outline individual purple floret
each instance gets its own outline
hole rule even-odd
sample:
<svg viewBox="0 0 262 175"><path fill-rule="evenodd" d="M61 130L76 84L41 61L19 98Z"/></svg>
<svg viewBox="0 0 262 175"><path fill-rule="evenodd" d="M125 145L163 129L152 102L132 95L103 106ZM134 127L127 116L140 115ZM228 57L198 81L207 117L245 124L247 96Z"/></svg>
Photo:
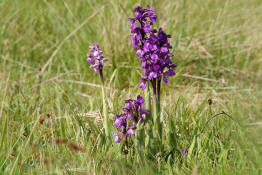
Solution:
<svg viewBox="0 0 262 175"><path fill-rule="evenodd" d="M188 153L188 149L186 149L182 152L181 156L182 154L182 157L186 155Z"/></svg>
<svg viewBox="0 0 262 175"><path fill-rule="evenodd" d="M97 44L93 44L91 45L90 46L90 50L88 55L87 53L87 61L92 64L91 65L90 68L93 68L95 72L101 72L104 65L104 61L106 61L109 59L102 56L102 54L103 52L99 49L99 45Z"/></svg>
<svg viewBox="0 0 262 175"><path fill-rule="evenodd" d="M122 109L124 113L119 115L115 115L116 120L115 121L114 126L119 130L118 132L114 132L113 134L115 137L115 142L118 143L121 141L121 137L126 137L129 135L135 135L136 126L139 122L143 123L144 121L144 115L149 114L149 112L148 111L144 109L144 99L139 95L138 97L137 95L137 100L129 99L125 101L126 105L126 107Z"/></svg>
<svg viewBox="0 0 262 175"><path fill-rule="evenodd" d="M151 28L156 21L157 17L155 14L155 10L150 9L150 6L148 6L144 9L140 6L139 6L132 11L136 13L134 18L129 18L129 22L131 22L130 28L132 33L130 37L132 41L132 45L137 52L136 53L141 63L141 66L144 71L144 77L140 78L141 83L140 88L145 89L146 87L146 82L149 81L154 85L157 82L161 82L162 76L165 83L168 83L168 76L174 76L175 74L174 69L176 68L176 64L174 64L170 58L174 56L169 50L173 48L168 41L168 38L171 38L171 36L166 34L161 28L157 31L158 30Z"/></svg>

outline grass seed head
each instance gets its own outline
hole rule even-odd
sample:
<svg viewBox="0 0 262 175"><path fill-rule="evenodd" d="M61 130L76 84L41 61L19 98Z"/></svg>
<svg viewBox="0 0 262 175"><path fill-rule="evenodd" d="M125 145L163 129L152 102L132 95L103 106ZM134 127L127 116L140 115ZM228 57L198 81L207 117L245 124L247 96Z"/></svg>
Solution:
<svg viewBox="0 0 262 175"><path fill-rule="evenodd" d="M85 152L85 149L82 147L73 142L72 143L71 141L67 143L68 147L72 150L78 152Z"/></svg>
<svg viewBox="0 0 262 175"><path fill-rule="evenodd" d="M211 105L212 105L213 102L211 98L208 99L208 104Z"/></svg>
<svg viewBox="0 0 262 175"><path fill-rule="evenodd" d="M8 39L5 39L3 42L4 47L5 46L9 46L9 44L10 44Z"/></svg>
<svg viewBox="0 0 262 175"><path fill-rule="evenodd" d="M39 119L39 124L42 125L45 120L45 118L43 117Z"/></svg>
<svg viewBox="0 0 262 175"><path fill-rule="evenodd" d="M54 140L56 144L64 144L68 142L68 140L64 138L58 138Z"/></svg>
<svg viewBox="0 0 262 175"><path fill-rule="evenodd" d="M27 133L24 131L22 135L25 137L27 137Z"/></svg>
<svg viewBox="0 0 262 175"><path fill-rule="evenodd" d="M51 113L47 113L46 116L46 118L50 118L51 117Z"/></svg>

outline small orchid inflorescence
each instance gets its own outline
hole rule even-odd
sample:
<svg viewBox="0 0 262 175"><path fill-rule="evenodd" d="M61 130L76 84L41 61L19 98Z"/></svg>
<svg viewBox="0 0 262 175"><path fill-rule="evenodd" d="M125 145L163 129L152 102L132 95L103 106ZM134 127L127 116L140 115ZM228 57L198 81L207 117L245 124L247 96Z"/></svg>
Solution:
<svg viewBox="0 0 262 175"><path fill-rule="evenodd" d="M114 126L119 129L121 129L117 132L113 132L113 134L115 137L115 141L116 143L120 143L121 139L121 136L125 138L129 135L135 135L135 131L137 127L136 125L140 122L141 123L143 123L145 119L144 116L145 115L150 113L144 108L144 100L139 94L137 97L137 100L131 99L129 99L125 101L126 106L127 107L123 108L123 113L119 115L115 115L116 120L115 121ZM131 125L129 124L130 122L131 124Z"/></svg>
<svg viewBox="0 0 262 175"><path fill-rule="evenodd" d="M91 45L90 46L90 50L88 55L87 53L87 61L91 64L90 68L93 68L95 72L103 71L102 70L104 65L104 61L105 61L109 60L103 56L102 55L103 52L100 49L98 44L93 44Z"/></svg>

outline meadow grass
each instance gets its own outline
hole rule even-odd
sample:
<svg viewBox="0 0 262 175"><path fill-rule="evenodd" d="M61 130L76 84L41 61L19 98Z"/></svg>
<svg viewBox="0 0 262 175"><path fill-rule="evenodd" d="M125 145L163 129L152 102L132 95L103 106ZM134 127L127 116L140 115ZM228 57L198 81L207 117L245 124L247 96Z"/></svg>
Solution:
<svg viewBox="0 0 262 175"><path fill-rule="evenodd" d="M262 174L262 142L261 138L262 128L262 77L262 0L180 0L146 1L101 0L97 1L81 0L76 1L62 0L44 0L40 1L26 0L0 0L0 146L0 174L230 174ZM113 114L120 113L125 99L134 98L139 94L145 97L145 92L139 89L139 78L142 74L139 62L131 45L128 17L132 16L132 9L138 5L144 6L148 4L157 10L158 24L168 33L172 35L171 42L173 46L174 60L177 65L177 74L169 83L163 85L161 102L163 120L164 153L159 155L142 148L139 152L130 151L127 155L123 155L119 144L106 145L102 132L102 102L99 75L93 72L86 61L86 54L91 43L99 43L106 57L111 58L104 68L105 86L110 119L113 120ZM210 121L213 115L224 111L231 117L220 115ZM189 152L184 156L180 156L186 148Z"/></svg>

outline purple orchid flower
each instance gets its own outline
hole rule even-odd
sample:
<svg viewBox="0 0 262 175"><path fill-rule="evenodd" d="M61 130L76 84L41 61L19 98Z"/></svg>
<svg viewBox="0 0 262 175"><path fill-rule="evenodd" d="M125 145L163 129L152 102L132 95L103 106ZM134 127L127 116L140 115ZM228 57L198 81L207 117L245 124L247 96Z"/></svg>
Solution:
<svg viewBox="0 0 262 175"><path fill-rule="evenodd" d="M104 61L106 61L109 59L102 56L102 54L103 52L99 49L99 45L97 44L93 44L91 45L90 46L90 52L91 53L87 54L87 61L91 64L90 68L93 68L95 72L97 72L102 71L102 69L104 65Z"/></svg>
<svg viewBox="0 0 262 175"><path fill-rule="evenodd" d="M138 95L136 100L132 99L125 100L126 106L123 110L124 113L119 115L115 115L116 120L115 121L114 126L120 131L116 132L113 132L113 136L115 136L115 141L116 143L120 143L121 139L121 135L122 137L126 137L130 135L135 135L135 131L137 127L136 125L140 122L141 123L143 123L145 119L144 118L145 114L146 115L150 113L144 108L144 99L139 95ZM132 125L127 124L129 123L132 123Z"/></svg>
<svg viewBox="0 0 262 175"><path fill-rule="evenodd" d="M110 59L106 58L103 56L102 55L103 52L100 49L98 44L93 44L91 45L90 46L90 50L88 55L87 53L87 61L91 64L90 68L94 69L95 72L99 72L100 76L100 77L102 84L104 84L103 71L104 62Z"/></svg>
<svg viewBox="0 0 262 175"><path fill-rule="evenodd" d="M132 11L136 14L134 18L129 18L131 33L130 37L132 41L132 45L137 52L136 53L141 63L141 66L144 72L144 76L140 79L141 83L139 87L142 89L146 89L146 82L150 81L154 87L155 82L161 83L162 78L165 83L169 83L168 77L175 75L174 69L176 68L176 64L173 64L171 59L174 55L169 50L173 48L168 41L168 38L171 38L171 36L166 34L161 27L158 31L152 27L156 21L157 17L154 10L150 9L150 6L148 6L144 9L140 6L139 6Z"/></svg>

